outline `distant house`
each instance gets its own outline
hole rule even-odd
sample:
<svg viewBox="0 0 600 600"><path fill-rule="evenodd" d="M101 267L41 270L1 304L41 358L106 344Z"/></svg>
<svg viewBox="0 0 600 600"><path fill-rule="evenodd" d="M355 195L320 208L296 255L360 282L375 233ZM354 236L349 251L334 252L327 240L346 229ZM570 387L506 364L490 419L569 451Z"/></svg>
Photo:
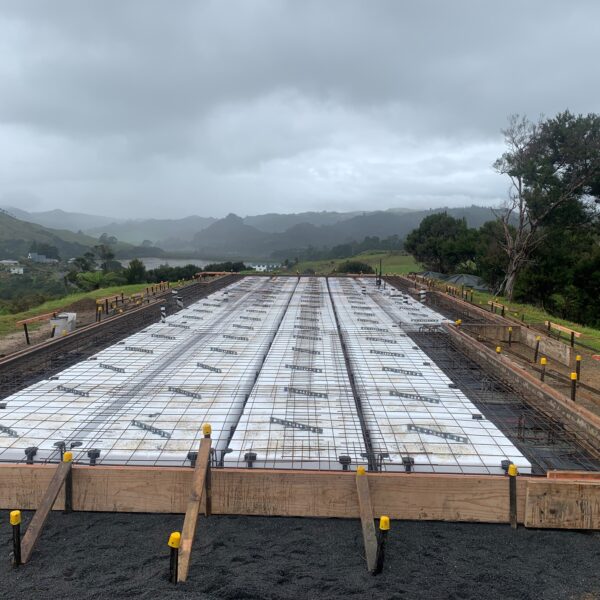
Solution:
<svg viewBox="0 0 600 600"><path fill-rule="evenodd" d="M6 259L4 260L0 260L0 270L7 271L11 274L18 275L24 275L24 270L23 266L21 266L17 260L12 260Z"/></svg>
<svg viewBox="0 0 600 600"><path fill-rule="evenodd" d="M32 261L32 262L45 264L52 263L56 263L60 262L57 259L49 258L42 254L39 254L31 251L28 255L28 260Z"/></svg>

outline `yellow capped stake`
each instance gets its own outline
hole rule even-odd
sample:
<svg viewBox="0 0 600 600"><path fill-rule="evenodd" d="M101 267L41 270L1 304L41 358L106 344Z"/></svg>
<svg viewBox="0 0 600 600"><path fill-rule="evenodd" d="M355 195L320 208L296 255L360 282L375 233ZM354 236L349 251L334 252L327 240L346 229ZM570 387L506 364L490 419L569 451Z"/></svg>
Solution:
<svg viewBox="0 0 600 600"><path fill-rule="evenodd" d="M356 470L357 475L365 475L366 473L365 467L361 465L357 467L357 472Z"/></svg>
<svg viewBox="0 0 600 600"><path fill-rule="evenodd" d="M536 342L537 341L540 341L541 339L541 335L540 337L539 335L535 337Z"/></svg>
<svg viewBox="0 0 600 600"><path fill-rule="evenodd" d="M14 510L10 512L10 523L12 526L19 525L21 522L21 511L19 510Z"/></svg>
<svg viewBox="0 0 600 600"><path fill-rule="evenodd" d="M576 361L579 362L583 359L582 358L581 355L576 355Z"/></svg>
<svg viewBox="0 0 600 600"><path fill-rule="evenodd" d="M571 382L572 381L576 381L577 379L577 374L576 372L572 372L570 375Z"/></svg>
<svg viewBox="0 0 600 600"><path fill-rule="evenodd" d="M501 354L502 349L500 348L502 347L498 346L496 348L496 352L497 354Z"/></svg>
<svg viewBox="0 0 600 600"><path fill-rule="evenodd" d="M70 451L66 451L63 455L63 462L72 462L73 458L73 453Z"/></svg>
<svg viewBox="0 0 600 600"><path fill-rule="evenodd" d="M388 531L390 528L390 518L387 516L381 516L380 518L379 525L379 529L382 531Z"/></svg>
<svg viewBox="0 0 600 600"><path fill-rule="evenodd" d="M518 470L516 465L512 463L511 463L508 468L508 475L513 477L518 475Z"/></svg>
<svg viewBox="0 0 600 600"><path fill-rule="evenodd" d="M544 366L547 364L547 359L546 357L542 357L540 361L540 364Z"/></svg>
<svg viewBox="0 0 600 600"><path fill-rule="evenodd" d="M211 424L209 423L204 423L202 426L202 431L204 436L206 437L210 437L212 430Z"/></svg>
<svg viewBox="0 0 600 600"><path fill-rule="evenodd" d="M172 548L178 549L180 547L181 537L181 533L177 531L175 531L170 534L168 542L168 546Z"/></svg>

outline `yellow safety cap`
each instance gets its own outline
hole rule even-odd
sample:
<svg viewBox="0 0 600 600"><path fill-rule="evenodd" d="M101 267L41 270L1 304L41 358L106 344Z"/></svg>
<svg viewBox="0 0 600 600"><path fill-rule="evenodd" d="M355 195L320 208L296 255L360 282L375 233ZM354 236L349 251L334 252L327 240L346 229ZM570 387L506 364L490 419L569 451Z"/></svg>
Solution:
<svg viewBox="0 0 600 600"><path fill-rule="evenodd" d="M379 525L379 529L382 531L388 531L390 528L390 518L387 516L381 516L380 518Z"/></svg>
<svg viewBox="0 0 600 600"><path fill-rule="evenodd" d="M511 476L517 476L518 474L518 470L516 465L512 463L511 463L508 468L508 475Z"/></svg>
<svg viewBox="0 0 600 600"><path fill-rule="evenodd" d="M547 359L546 357L542 357L540 360L540 364L545 366L547 363Z"/></svg>
<svg viewBox="0 0 600 600"><path fill-rule="evenodd" d="M497 346L496 349L496 353L500 354L502 350L500 346Z"/></svg>
<svg viewBox="0 0 600 600"><path fill-rule="evenodd" d="M19 510L14 510L10 512L10 524L14 526L15 525L19 525L21 522L21 511Z"/></svg>
<svg viewBox="0 0 600 600"><path fill-rule="evenodd" d="M582 360L582 356L581 355L577 355L576 357L576 361L578 361L578 362Z"/></svg>
<svg viewBox="0 0 600 600"><path fill-rule="evenodd" d="M540 341L541 339L541 335L540 337L539 335L535 337L536 341Z"/></svg>
<svg viewBox="0 0 600 600"><path fill-rule="evenodd" d="M73 458L73 453L70 451L66 451L63 455L63 462L72 462Z"/></svg>
<svg viewBox="0 0 600 600"><path fill-rule="evenodd" d="M181 537L181 533L177 531L175 531L170 534L168 542L168 546L172 548L178 549L180 547Z"/></svg>
<svg viewBox="0 0 600 600"><path fill-rule="evenodd" d="M577 374L576 372L572 372L570 375L570 378L572 381L576 381L577 379Z"/></svg>
<svg viewBox="0 0 600 600"><path fill-rule="evenodd" d="M202 426L202 431L205 436L210 435L212 431L212 428L210 423L204 423Z"/></svg>
<svg viewBox="0 0 600 600"><path fill-rule="evenodd" d="M357 475L364 475L366 474L366 470L364 466L363 467L362 465L357 467L357 472L356 470Z"/></svg>
<svg viewBox="0 0 600 600"><path fill-rule="evenodd" d="M514 331L513 330L513 329L510 325L508 328L509 333L510 332Z"/></svg>

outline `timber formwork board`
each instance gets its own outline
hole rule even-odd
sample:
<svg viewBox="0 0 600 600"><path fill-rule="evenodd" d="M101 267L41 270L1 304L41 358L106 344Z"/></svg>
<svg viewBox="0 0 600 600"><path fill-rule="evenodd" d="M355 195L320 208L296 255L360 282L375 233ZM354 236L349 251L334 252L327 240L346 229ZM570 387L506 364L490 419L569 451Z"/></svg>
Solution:
<svg viewBox="0 0 600 600"><path fill-rule="evenodd" d="M313 517L360 518L355 472L252 469L213 469L211 478L212 496L212 514ZM367 473L374 518L384 514L393 519L509 523L509 477L442 474ZM73 465L73 511L185 513L191 490L194 470L189 468L123 467ZM600 529L600 481L569 481L520 476L517 480L517 521L529 526L580 529ZM56 471L55 465L20 465L0 464L0 508L30 510L37 509ZM59 495L54 510L63 510L63 499Z"/></svg>

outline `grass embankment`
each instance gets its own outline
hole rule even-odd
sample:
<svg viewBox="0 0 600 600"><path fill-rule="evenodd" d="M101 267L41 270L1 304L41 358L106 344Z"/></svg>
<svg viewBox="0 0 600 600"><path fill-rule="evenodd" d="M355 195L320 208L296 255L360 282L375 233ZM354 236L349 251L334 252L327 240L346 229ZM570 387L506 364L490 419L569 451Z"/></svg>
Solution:
<svg viewBox="0 0 600 600"><path fill-rule="evenodd" d="M325 275L333 273L341 263L349 261L359 261L370 265L374 270L379 269L380 259L382 262L382 269L385 274L404 274L421 270L421 266L412 256L398 253L382 252L365 252L349 258L311 261L303 261L292 267L290 271L302 273L308 270L312 270L319 275Z"/></svg>
<svg viewBox="0 0 600 600"><path fill-rule="evenodd" d="M562 325L581 333L583 335L575 341L595 351L600 352L600 330L586 326L552 315L540 307L533 305L510 301L505 297L483 292L474 291L473 296L473 303L486 310L490 310L489 301L493 300L506 306L506 315L523 321L527 324L543 328L546 321ZM569 342L569 336L565 333L561 333L561 339L567 343ZM438 280L438 288L444 290L446 282ZM497 307L495 312L501 312ZM554 329L554 333L559 333Z"/></svg>
<svg viewBox="0 0 600 600"><path fill-rule="evenodd" d="M0 315L0 336L9 334L17 331L16 323L21 320L36 316L61 310L70 305L80 300L87 298L95 299L102 298L113 295L119 295L123 292L126 295L130 295L145 289L150 284L134 284L128 285L115 286L91 291L71 294L58 299L50 300L34 308L18 313Z"/></svg>
<svg viewBox="0 0 600 600"><path fill-rule="evenodd" d="M532 305L509 301L504 297L482 292L474 292L474 303L481 305L485 309L489 310L488 301L494 300L505 305L509 310L509 315L520 320L524 317L524 323L544 327L544 321L550 321L564 326L574 330L583 334L577 341L586 346L600 352L600 330L585 326L550 314L540 307ZM562 332L561 337L565 342L568 342L568 334Z"/></svg>

